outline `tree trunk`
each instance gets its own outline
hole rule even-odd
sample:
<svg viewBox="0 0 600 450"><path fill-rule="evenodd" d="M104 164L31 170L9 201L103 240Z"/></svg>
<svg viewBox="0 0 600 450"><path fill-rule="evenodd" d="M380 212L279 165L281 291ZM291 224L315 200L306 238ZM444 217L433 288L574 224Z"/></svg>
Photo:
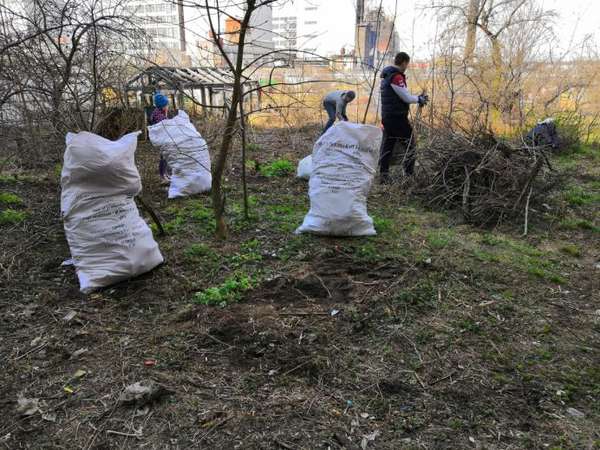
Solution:
<svg viewBox="0 0 600 450"><path fill-rule="evenodd" d="M244 113L244 98L243 93L241 100L239 103L240 121L242 153L242 165L241 169L242 177L243 199L243 211L245 220L249 220L249 211L248 192L247 188L246 165L246 145L247 141L246 136L246 123Z"/></svg>
<svg viewBox="0 0 600 450"><path fill-rule="evenodd" d="M240 26L240 33L239 40L237 44L237 53L235 66L233 68L234 81L231 102L228 112L222 142L212 172L212 188L211 193L216 225L215 234L218 239L226 239L228 234L227 225L225 219L225 194L222 189L223 177L229 152L231 148L234 134L236 130L236 126L239 103L242 98L242 80L244 48L246 35L252 14L256 7L256 0L247 0L245 14ZM212 13L207 8L208 14ZM218 40L218 35L214 37Z"/></svg>
<svg viewBox="0 0 600 450"><path fill-rule="evenodd" d="M467 30L465 46L464 53L464 58L465 62L470 63L473 57L475 51L476 45L476 40L477 22L479 19L479 14L480 0L469 0L469 5L467 15Z"/></svg>

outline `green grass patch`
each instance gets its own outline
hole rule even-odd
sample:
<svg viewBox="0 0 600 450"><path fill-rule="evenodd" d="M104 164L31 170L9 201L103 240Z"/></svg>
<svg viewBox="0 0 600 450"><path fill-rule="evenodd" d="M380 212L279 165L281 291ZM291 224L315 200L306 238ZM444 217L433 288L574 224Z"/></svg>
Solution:
<svg viewBox="0 0 600 450"><path fill-rule="evenodd" d="M188 259L195 260L201 259L206 257L210 255L214 255L214 251L210 247L205 244L199 243L192 244L184 250L184 254Z"/></svg>
<svg viewBox="0 0 600 450"><path fill-rule="evenodd" d="M418 282L410 288L401 290L393 297L393 302L412 306L425 306L430 305L436 302L438 294L438 289L435 283L431 280L424 279Z"/></svg>
<svg viewBox="0 0 600 450"><path fill-rule="evenodd" d="M240 301L244 293L254 287L257 281L244 274L234 274L217 286L208 288L195 294L194 299L195 302L200 304L225 307L227 304Z"/></svg>
<svg viewBox="0 0 600 450"><path fill-rule="evenodd" d="M229 263L232 267L237 268L251 264L254 264L262 261L263 257L260 251L261 245L260 241L256 239L252 239L245 242L240 246L240 252L228 258Z"/></svg>
<svg viewBox="0 0 600 450"><path fill-rule="evenodd" d="M499 266L522 272L534 277L540 278L560 284L566 283L566 281L558 272L560 265L560 258L552 253L542 251L527 243L502 236L494 235L484 235L480 241L492 247L490 248L474 248L472 252L475 258L484 262L498 264Z"/></svg>
<svg viewBox="0 0 600 450"><path fill-rule="evenodd" d="M215 230L215 222L212 209L206 207L200 204L198 200L194 200L182 205L181 203L170 206L166 211L167 214L174 215L174 217L163 224L164 229L167 233L171 233L180 231L188 224L200 224L201 228L209 233ZM151 228L155 233L156 227L151 226Z"/></svg>
<svg viewBox="0 0 600 450"><path fill-rule="evenodd" d="M201 270L203 277L204 275L212 277L216 275L223 264L223 257L214 250L214 249L207 245L202 243L193 243L186 248L183 252L186 263L199 270Z"/></svg>
<svg viewBox="0 0 600 450"><path fill-rule="evenodd" d="M587 191L580 186L573 186L564 193L564 197L568 204L572 206L586 206L591 204L600 202L600 193L596 193Z"/></svg>
<svg viewBox="0 0 600 450"><path fill-rule="evenodd" d="M13 184L17 182L17 177L13 175L0 175L0 183L11 184Z"/></svg>
<svg viewBox="0 0 600 450"><path fill-rule="evenodd" d="M0 183L7 184L14 184L18 182L22 182L33 183L44 181L44 177L24 174L10 174L12 175L4 174L0 174Z"/></svg>
<svg viewBox="0 0 600 450"><path fill-rule="evenodd" d="M427 233L426 240L429 246L434 249L441 249L447 247L453 243L455 236L455 232L452 230L435 230Z"/></svg>
<svg viewBox="0 0 600 450"><path fill-rule="evenodd" d="M393 221L390 219L377 216L372 216L375 229L378 234L383 233L385 233L391 231L393 226Z"/></svg>
<svg viewBox="0 0 600 450"><path fill-rule="evenodd" d="M301 223L303 218L306 213L306 208L303 204L293 203L289 203L284 200L283 199L282 204L272 205L268 205L266 208L265 218L276 226L280 231L288 233L294 231Z"/></svg>
<svg viewBox="0 0 600 450"><path fill-rule="evenodd" d="M261 150L262 147L259 144L250 142L246 144L246 150L250 151L251 152L256 152L260 150Z"/></svg>
<svg viewBox="0 0 600 450"><path fill-rule="evenodd" d="M541 266L535 262L527 261L525 269L528 274L538 278L543 279L559 284L566 284L566 279L556 273Z"/></svg>
<svg viewBox="0 0 600 450"><path fill-rule="evenodd" d="M264 165L260 168L260 172L262 176L269 177L283 177L287 176L291 174L295 171L295 167L293 163L288 160L284 159L279 159L268 164Z"/></svg>
<svg viewBox="0 0 600 450"><path fill-rule="evenodd" d="M53 174L56 179L60 180L62 172L62 169L63 167L61 163L56 163L53 169Z"/></svg>
<svg viewBox="0 0 600 450"><path fill-rule="evenodd" d="M28 214L22 211L18 211L11 209L6 209L0 212L0 225L13 225L18 224L24 221Z"/></svg>
<svg viewBox="0 0 600 450"><path fill-rule="evenodd" d="M9 205L19 205L23 203L23 200L17 195L12 193L6 192L0 192L0 204Z"/></svg>
<svg viewBox="0 0 600 450"><path fill-rule="evenodd" d="M492 252L485 250L478 249L474 249L473 252L474 256L478 259L484 262L493 263L497 263L501 262L501 260L500 256Z"/></svg>
<svg viewBox="0 0 600 450"><path fill-rule="evenodd" d="M293 235L286 239L284 246L279 253L280 260L287 261L293 258L297 258L308 257L312 252L312 246L317 245L319 241L313 240L311 235L303 234L298 235Z"/></svg>
<svg viewBox="0 0 600 450"><path fill-rule="evenodd" d="M560 249L561 252L568 255L576 257L580 257L582 253L580 248L577 245L573 244L565 244L567 245L563 245Z"/></svg>
<svg viewBox="0 0 600 450"><path fill-rule="evenodd" d="M500 245L503 241L500 237L492 233L487 233L482 236L481 241L483 243L487 245L494 246Z"/></svg>
<svg viewBox="0 0 600 450"><path fill-rule="evenodd" d="M561 221L559 224L560 227L565 230L574 230L578 229L591 231L594 233L600 233L600 227L595 225L590 221L586 219L576 218L569 218Z"/></svg>

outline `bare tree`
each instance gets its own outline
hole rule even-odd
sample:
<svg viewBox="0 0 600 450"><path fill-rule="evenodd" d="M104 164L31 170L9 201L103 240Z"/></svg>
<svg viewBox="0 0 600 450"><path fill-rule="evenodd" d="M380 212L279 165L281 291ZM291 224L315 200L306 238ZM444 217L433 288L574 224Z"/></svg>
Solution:
<svg viewBox="0 0 600 450"><path fill-rule="evenodd" d="M552 23L555 16L554 12L546 9L536 0L460 0L448 1L434 1L433 6L447 27L442 37L443 47L440 53L445 54L456 49L456 42L464 42L462 61L452 61L453 66L462 68L462 77L468 81L475 92L479 105L475 110L482 117L486 127L508 121L516 109L523 91L524 76L529 70L528 64L538 56L541 48L546 47L552 35ZM477 40L477 31L484 38L480 41Z"/></svg>
<svg viewBox="0 0 600 450"><path fill-rule="evenodd" d="M99 121L98 108L105 104L108 88L116 82L116 74L131 62L131 58L125 57L139 30L125 8L127 0L89 0L33 0L30 4L18 10L2 8L6 33L1 49L5 49L2 60L11 66L12 71L2 73L7 78L5 86L12 82L13 90L23 96L22 110L35 109L40 117L49 119L53 127L61 132L68 128L94 130ZM7 31L6 23L12 24Z"/></svg>

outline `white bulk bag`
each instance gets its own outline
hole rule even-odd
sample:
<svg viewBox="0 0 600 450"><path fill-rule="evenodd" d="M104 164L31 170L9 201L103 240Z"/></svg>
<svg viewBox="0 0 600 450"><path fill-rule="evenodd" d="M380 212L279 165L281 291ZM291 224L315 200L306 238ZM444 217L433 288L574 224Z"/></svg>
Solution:
<svg viewBox="0 0 600 450"><path fill-rule="evenodd" d="M312 170L312 155L309 155L299 161L297 169L297 177L302 178L307 180L311 178L310 177Z"/></svg>
<svg viewBox="0 0 600 450"><path fill-rule="evenodd" d="M318 234L340 236L363 236L376 234L371 217L367 213L367 198L377 167L382 133L379 127L357 124L343 121L330 128L315 144L312 156L312 171L309 183L310 209L296 233L309 232Z"/></svg>
<svg viewBox="0 0 600 450"><path fill-rule="evenodd" d="M161 152L172 172L168 198L180 197L210 191L212 182L210 157L207 144L191 122L188 115L181 109L174 118L164 120L154 125L148 127L149 137L153 145L159 147Z"/></svg>
<svg viewBox="0 0 600 450"><path fill-rule="evenodd" d="M114 142L89 132L67 133L64 161L61 177L61 208L66 236L79 280L81 291L85 293L147 272L163 262L163 258L148 226L139 214L133 197L141 191L141 181L134 159L139 132L131 133Z"/></svg>

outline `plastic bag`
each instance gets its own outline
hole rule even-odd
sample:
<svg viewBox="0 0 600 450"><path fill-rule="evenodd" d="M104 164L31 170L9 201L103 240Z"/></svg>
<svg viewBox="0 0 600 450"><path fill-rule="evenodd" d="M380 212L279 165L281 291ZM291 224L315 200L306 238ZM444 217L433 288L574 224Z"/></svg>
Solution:
<svg viewBox="0 0 600 450"><path fill-rule="evenodd" d="M67 133L64 161L61 177L61 210L66 235L82 292L86 293L147 272L163 262L163 258L148 226L139 214L134 198L141 190L141 181L134 161L138 132L128 134L114 142L89 132Z"/></svg>
<svg viewBox="0 0 600 450"><path fill-rule="evenodd" d="M148 127L149 137L153 145L159 147L168 165L171 169L171 181L168 193L168 198L180 197L210 191L212 181L210 155L205 141L190 121L188 115L181 109L174 118L164 120L154 125Z"/></svg>
<svg viewBox="0 0 600 450"><path fill-rule="evenodd" d="M376 234L371 217L367 213L367 199L376 171L382 134L381 130L377 127L346 122L340 122L321 136L315 144L312 156L312 172L309 183L310 210L296 233L309 232L318 234L340 236L360 236Z"/></svg>
<svg viewBox="0 0 600 450"><path fill-rule="evenodd" d="M310 178L312 170L312 155L309 155L299 161L297 169L297 177L308 180Z"/></svg>

